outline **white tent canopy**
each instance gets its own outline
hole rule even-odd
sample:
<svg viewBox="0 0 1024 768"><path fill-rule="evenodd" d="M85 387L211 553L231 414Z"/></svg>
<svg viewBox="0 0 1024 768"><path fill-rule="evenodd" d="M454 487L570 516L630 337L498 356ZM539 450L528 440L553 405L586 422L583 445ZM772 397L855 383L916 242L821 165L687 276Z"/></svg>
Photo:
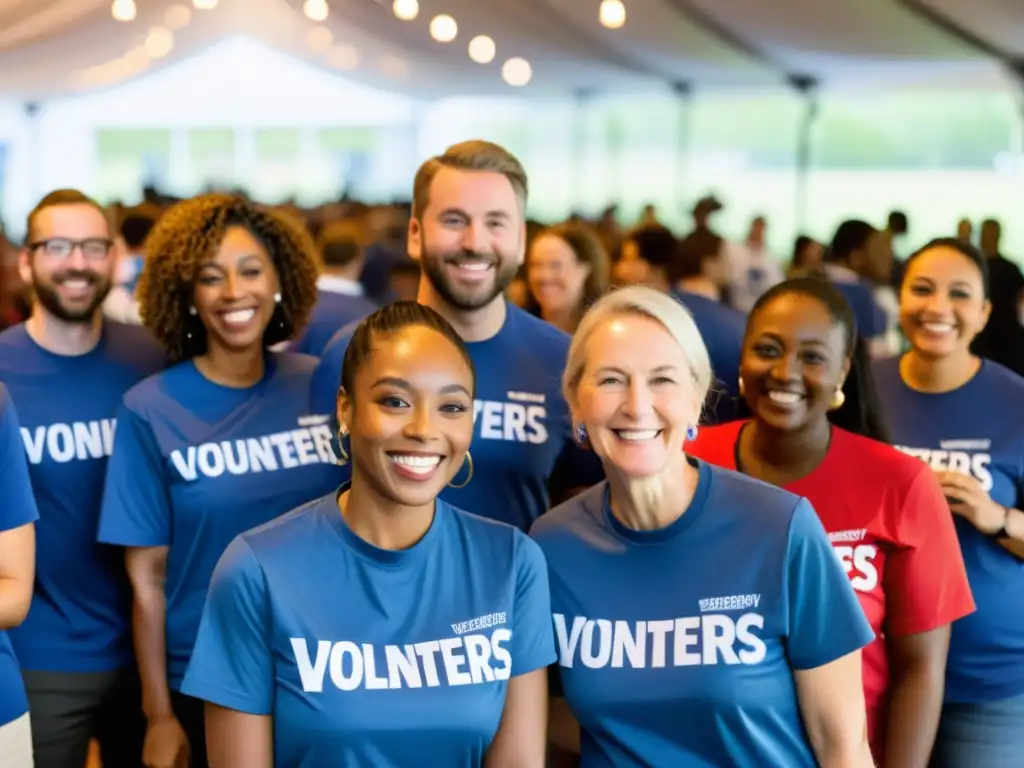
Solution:
<svg viewBox="0 0 1024 768"><path fill-rule="evenodd" d="M623 0L628 19L621 29L605 29L599 22L600 0L419 0L419 14L412 22L397 19L390 0L312 0L330 8L326 20L314 22L303 13L304 0L219 0L211 10L200 10L209 0L134 0L136 18L126 23L112 18L112 0L0 0L0 98L40 101L103 88L173 64L230 35L244 35L334 73L374 86L427 98L453 94L498 96L514 90L501 79L501 65L509 57L523 57L532 65L533 79L523 93L567 93L581 89L610 91L689 84L697 88L778 85L792 75L811 77L826 85L867 84L1008 84L1006 61L1024 54L1024 4L1018 0L765 0ZM467 41L484 33L496 42L497 57L487 65L475 64L467 54ZM431 17L446 12L458 22L457 38L447 45L433 40L428 30Z"/></svg>

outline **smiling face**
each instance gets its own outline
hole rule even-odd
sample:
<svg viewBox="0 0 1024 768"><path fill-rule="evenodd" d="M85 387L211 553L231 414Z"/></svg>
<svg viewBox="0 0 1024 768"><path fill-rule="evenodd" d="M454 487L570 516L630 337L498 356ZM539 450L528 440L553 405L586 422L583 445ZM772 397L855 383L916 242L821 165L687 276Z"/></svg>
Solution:
<svg viewBox="0 0 1024 768"><path fill-rule="evenodd" d="M410 223L408 247L410 256L421 261L425 275L438 295L452 307L465 311L480 309L501 298L509 285L515 278L524 257L525 224L521 206L511 182L501 173L440 168L430 185L428 201L421 219L413 218Z"/></svg>
<svg viewBox="0 0 1024 768"><path fill-rule="evenodd" d="M538 237L531 246L527 266L527 278L530 289L544 313L556 313L575 310L581 304L585 285L590 272L589 266L579 260L569 243L554 234L546 234Z"/></svg>
<svg viewBox="0 0 1024 768"><path fill-rule="evenodd" d="M796 431L826 416L849 371L850 363L846 350L846 330L833 319L826 306L816 298L797 293L787 293L774 298L750 316L741 361L740 373L747 403L756 419L777 430Z"/></svg>
<svg viewBox="0 0 1024 768"><path fill-rule="evenodd" d="M352 397L343 392L339 397L339 420L350 435L350 453L354 469L378 495L395 504L412 507L430 504L462 466L473 435L473 373L458 348L440 333L424 326L407 326L401 330L374 338L372 354L361 364L354 378Z"/></svg>
<svg viewBox="0 0 1024 768"><path fill-rule="evenodd" d="M232 226L227 229L216 254L200 267L194 289L194 305L208 333L208 346L234 351L244 351L263 344L263 336L273 314L275 306L275 294L279 289L279 281L271 259L264 245L244 227Z"/></svg>
<svg viewBox="0 0 1024 768"><path fill-rule="evenodd" d="M943 246L930 249L912 259L905 274L900 297L900 322L906 336L916 353L929 358L940 358L956 353L967 353L971 342L987 323L991 308L990 302L985 298L981 271L973 261L953 248Z"/></svg>
<svg viewBox="0 0 1024 768"><path fill-rule="evenodd" d="M669 331L658 320L639 314L614 315L595 328L586 341L583 372L574 398L574 419L586 426L591 447L603 461L628 478L643 478L657 476L681 456L687 429L698 422L701 400L683 350Z"/></svg>

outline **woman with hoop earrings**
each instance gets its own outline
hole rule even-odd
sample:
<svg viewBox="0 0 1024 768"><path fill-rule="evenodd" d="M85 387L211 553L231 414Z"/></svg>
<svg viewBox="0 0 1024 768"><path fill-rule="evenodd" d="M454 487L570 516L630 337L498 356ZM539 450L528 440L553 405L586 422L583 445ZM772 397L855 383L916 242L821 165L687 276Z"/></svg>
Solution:
<svg viewBox="0 0 1024 768"><path fill-rule="evenodd" d="M217 566L183 691L205 701L210 765L258 767L308 765L332 767L437 765L449 767L542 768L545 760L547 667L555 658L546 567L539 548L516 528L457 510L436 497L448 484L466 484L472 476L474 371L469 355L457 332L433 310L404 300L377 311L358 326L345 353L338 407L343 460L352 464L351 482L334 493L235 539Z"/></svg>

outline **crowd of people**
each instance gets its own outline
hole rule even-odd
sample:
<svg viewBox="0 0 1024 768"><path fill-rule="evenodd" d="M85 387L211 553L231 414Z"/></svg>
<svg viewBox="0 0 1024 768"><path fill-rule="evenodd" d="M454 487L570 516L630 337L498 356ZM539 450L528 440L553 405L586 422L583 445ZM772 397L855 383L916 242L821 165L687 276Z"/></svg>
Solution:
<svg viewBox="0 0 1024 768"><path fill-rule="evenodd" d="M998 223L984 223L979 249L964 226L896 259L906 219L897 212L883 229L857 219L843 222L827 245L801 236L788 266L765 249L766 219L756 218L743 242L727 242L710 224L723 203L708 196L694 206L694 230L679 238L649 208L635 228L621 229L612 208L596 222L577 217L550 227L527 220L528 177L517 159L497 144L468 140L423 163L408 207L370 207L346 201L312 210L261 205L240 194L213 193L110 210L76 189L48 193L29 215L16 266L29 298L0 341L0 768L82 768L94 743L105 768L409 767L413 766L741 768L1002 768L1024 765L1024 388L1020 352L1021 271L998 253Z"/></svg>

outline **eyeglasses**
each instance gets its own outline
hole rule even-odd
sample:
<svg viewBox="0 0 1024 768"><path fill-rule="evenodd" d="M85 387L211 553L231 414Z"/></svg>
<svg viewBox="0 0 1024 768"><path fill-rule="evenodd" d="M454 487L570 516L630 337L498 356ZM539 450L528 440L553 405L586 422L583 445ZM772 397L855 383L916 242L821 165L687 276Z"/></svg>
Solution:
<svg viewBox="0 0 1024 768"><path fill-rule="evenodd" d="M75 240L67 238L50 238L29 244L29 248L32 252L43 249L47 257L59 260L68 259L76 248L80 248L84 257L89 260L99 261L108 258L114 242L105 238L88 238L81 240Z"/></svg>

